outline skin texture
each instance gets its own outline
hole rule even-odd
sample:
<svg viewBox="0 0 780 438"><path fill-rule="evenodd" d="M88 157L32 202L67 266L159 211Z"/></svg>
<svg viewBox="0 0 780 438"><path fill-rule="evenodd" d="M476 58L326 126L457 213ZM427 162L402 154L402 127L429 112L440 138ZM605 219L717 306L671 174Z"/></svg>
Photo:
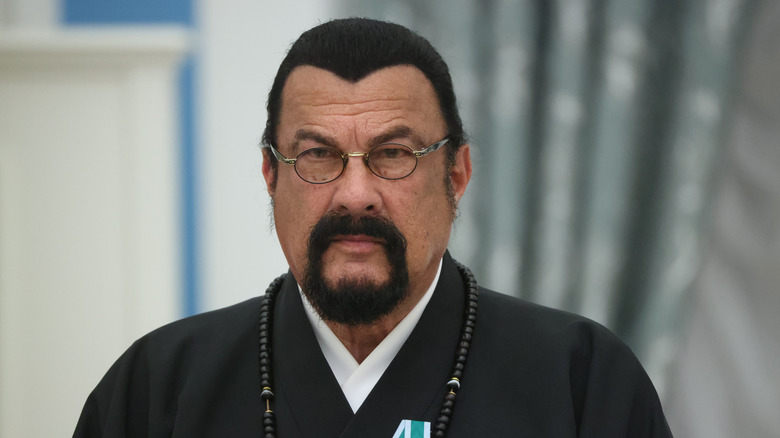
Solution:
<svg viewBox="0 0 780 438"><path fill-rule="evenodd" d="M372 174L359 157L351 157L343 174L335 182L319 185L309 184L298 177L293 167L280 163L275 174L270 161L275 159L266 152L264 156L263 172L274 207L275 226L284 254L295 277L302 280L307 267L307 240L311 229L324 214L331 212L356 216L375 215L388 218L397 226L408 241L406 256L410 277L409 296L395 310L372 325L351 326L325 321L356 359L360 363L408 313L420 299L432 282L449 240L454 214L447 195L445 152L443 148L418 160L417 169L408 178L392 181L382 179ZM331 146L345 152L364 152L379 143L392 142L404 143L418 150L444 138L447 133L434 90L422 72L411 66L394 66L379 70L353 84L325 70L310 66L301 66L294 69L284 86L277 141L279 151L290 159L312 146ZM341 277L381 283L388 279L388 264L381 241L363 236L349 236L332 242L323 255L324 276L332 285ZM464 145L459 150L454 164L449 170L455 202L461 199L471 175L470 146Z"/></svg>

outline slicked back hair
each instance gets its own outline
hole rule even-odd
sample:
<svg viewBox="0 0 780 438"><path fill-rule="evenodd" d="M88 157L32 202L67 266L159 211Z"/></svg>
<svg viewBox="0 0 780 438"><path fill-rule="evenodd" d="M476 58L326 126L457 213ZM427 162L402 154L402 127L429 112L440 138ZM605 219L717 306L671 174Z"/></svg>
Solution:
<svg viewBox="0 0 780 438"><path fill-rule="evenodd" d="M466 140L448 67L440 55L426 39L405 27L397 24L365 18L349 18L330 21L319 25L303 33L291 47L280 66L269 94L267 105L268 118L262 141L264 145L278 147L277 129L280 118L282 91L288 77L294 68L304 65L314 66L329 71L346 80L355 83L381 68L399 65L410 65L419 69L431 83L439 101L439 107L448 129L447 157L449 166L454 162L455 152ZM277 162L272 159L271 164L275 170Z"/></svg>

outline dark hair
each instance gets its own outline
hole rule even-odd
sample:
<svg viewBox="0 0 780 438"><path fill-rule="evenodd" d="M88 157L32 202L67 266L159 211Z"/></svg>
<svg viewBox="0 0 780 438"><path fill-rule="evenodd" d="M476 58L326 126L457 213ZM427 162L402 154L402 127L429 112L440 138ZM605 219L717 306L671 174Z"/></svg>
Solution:
<svg viewBox="0 0 780 438"><path fill-rule="evenodd" d="M430 81L437 96L441 112L447 126L449 140L447 147L449 164L454 162L455 151L466 142L448 67L440 55L426 39L414 32L398 24L364 18L349 18L330 21L319 25L303 33L291 47L280 66L269 94L267 104L268 118L262 141L265 146L277 146L277 127L280 116L282 90L289 75L296 66L309 65L327 70L348 81L356 82L373 72L386 67L401 65L410 65L419 69ZM274 168L277 161L271 160Z"/></svg>

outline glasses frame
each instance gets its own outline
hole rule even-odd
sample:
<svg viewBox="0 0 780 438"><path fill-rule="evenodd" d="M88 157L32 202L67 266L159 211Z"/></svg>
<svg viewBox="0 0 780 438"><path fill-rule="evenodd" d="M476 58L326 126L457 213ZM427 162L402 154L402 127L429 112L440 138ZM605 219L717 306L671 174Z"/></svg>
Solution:
<svg viewBox="0 0 780 438"><path fill-rule="evenodd" d="M448 142L449 138L444 139L434 143L420 150L415 150L409 146L399 143L383 143L373 147L367 152L342 152L334 148L324 146L305 150L300 153L294 158L287 158L282 154L272 145L269 146L275 158L281 163L294 166L296 174L304 181L311 184L326 184L335 181L344 173L350 157L363 157L363 161L367 168L375 175L380 178L388 180L399 180L407 177L413 173L417 166L419 158L423 157L437 150ZM299 173L296 164L301 155L313 149L326 149L334 151L341 156L343 165L341 170L338 175L328 181L318 182L313 182L306 179ZM389 146L387 145L400 146L409 149L415 158L415 164L411 171L403 176L395 178L389 178L380 175L372 169L369 163L370 154L375 150L383 146Z"/></svg>

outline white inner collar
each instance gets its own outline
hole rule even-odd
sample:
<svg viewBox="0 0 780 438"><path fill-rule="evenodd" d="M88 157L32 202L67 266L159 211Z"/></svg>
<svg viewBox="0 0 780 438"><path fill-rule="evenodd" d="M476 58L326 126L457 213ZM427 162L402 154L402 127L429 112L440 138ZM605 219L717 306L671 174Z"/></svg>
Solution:
<svg viewBox="0 0 780 438"><path fill-rule="evenodd" d="M322 319L303 294L299 284L299 290L307 316L313 328L320 347L329 365L353 411L357 411L408 338L418 322L433 293L441 272L442 264L440 260L436 276L424 295L415 306L366 358L362 363L358 363L338 338Z"/></svg>

